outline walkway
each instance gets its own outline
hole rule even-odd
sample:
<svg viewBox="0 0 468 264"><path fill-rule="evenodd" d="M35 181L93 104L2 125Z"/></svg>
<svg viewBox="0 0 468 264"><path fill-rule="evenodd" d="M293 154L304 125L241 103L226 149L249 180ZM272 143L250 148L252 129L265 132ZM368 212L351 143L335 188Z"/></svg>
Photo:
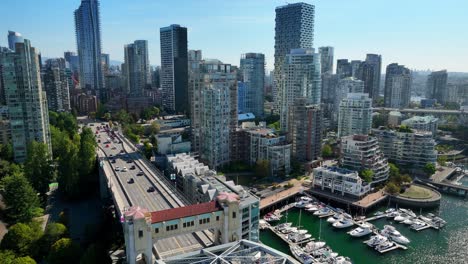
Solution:
<svg viewBox="0 0 468 264"><path fill-rule="evenodd" d="M443 169L441 171L437 170L435 174L434 174L430 177L431 181L438 183L444 181L454 173L455 173L456 169L457 168L443 167L439 167Z"/></svg>
<svg viewBox="0 0 468 264"><path fill-rule="evenodd" d="M301 185L297 185L291 188L275 194L276 195L271 196L261 199L260 204L260 210L275 204L276 203L280 201L294 196L304 191L304 186L303 188Z"/></svg>

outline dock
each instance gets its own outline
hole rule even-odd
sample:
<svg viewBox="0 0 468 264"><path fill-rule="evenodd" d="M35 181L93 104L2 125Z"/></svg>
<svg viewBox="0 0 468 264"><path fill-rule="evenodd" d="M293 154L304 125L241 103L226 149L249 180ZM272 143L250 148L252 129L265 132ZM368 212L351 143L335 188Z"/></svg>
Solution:
<svg viewBox="0 0 468 264"><path fill-rule="evenodd" d="M269 229L270 230L274 233L290 246L296 246L304 244L315 240L316 239L312 237L308 239L295 243L287 239L287 234L284 234L278 231L272 226L268 223L266 223L263 225L265 229Z"/></svg>
<svg viewBox="0 0 468 264"><path fill-rule="evenodd" d="M387 217L388 214L382 214L380 215L367 218L357 221L356 222L356 223L367 222L368 222L380 219L386 217Z"/></svg>

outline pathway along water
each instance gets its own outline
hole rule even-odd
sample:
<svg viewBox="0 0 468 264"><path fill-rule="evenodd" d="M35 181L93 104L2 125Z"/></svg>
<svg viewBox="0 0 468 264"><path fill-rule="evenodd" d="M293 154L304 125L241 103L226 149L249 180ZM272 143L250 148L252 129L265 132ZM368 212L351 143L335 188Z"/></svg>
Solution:
<svg viewBox="0 0 468 264"><path fill-rule="evenodd" d="M335 229L328 223L322 219L321 240L326 242L333 250L344 256L350 257L354 264L400 264L404 263L419 264L447 264L468 264L468 200L458 197L446 195L444 194L442 198L440 208L432 210L421 211L425 214L431 212L435 214L439 214L443 219L447 221L447 225L439 231L433 229L429 229L418 232L411 230L409 226L392 221L386 220L386 218L371 222L381 230L385 224L390 224L394 226L405 236L411 240L407 250L395 250L389 253L381 254L362 243L368 237L360 238L353 238L345 233L353 228L353 227L342 230ZM260 236L261 241L265 244L288 254L290 254L288 245L278 238L270 230L262 230ZM307 229L314 238L319 238L319 218L305 211L301 215L301 225L303 229ZM294 208L288 212L288 221L298 226L299 216L299 210ZM464 177L461 181L464 185L468 186L468 177ZM417 207L412 209L419 214ZM387 208L383 207L376 210L382 210Z"/></svg>

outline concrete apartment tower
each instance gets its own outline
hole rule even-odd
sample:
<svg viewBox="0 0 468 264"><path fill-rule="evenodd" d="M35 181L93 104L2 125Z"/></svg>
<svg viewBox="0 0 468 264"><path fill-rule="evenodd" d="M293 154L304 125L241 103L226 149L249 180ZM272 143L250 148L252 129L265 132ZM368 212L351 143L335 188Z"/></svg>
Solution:
<svg viewBox="0 0 468 264"><path fill-rule="evenodd" d="M385 90L384 99L385 107L396 108L407 108L410 102L412 79L410 70L402 65L398 65L397 63L393 63L388 65L386 71L385 86Z"/></svg>
<svg viewBox="0 0 468 264"><path fill-rule="evenodd" d="M58 59L50 59L46 61L45 66L43 70L43 77L44 89L47 93L48 109L57 112L68 112L71 110L70 101L69 86L71 77L71 71L68 70L65 65L66 63L64 58L60 58Z"/></svg>
<svg viewBox="0 0 468 264"><path fill-rule="evenodd" d="M125 74L126 78L127 84L126 83L127 93L131 96L142 96L143 92L147 85L151 84L150 68L149 64L148 51L148 42L145 40L137 40L133 43L124 46L125 61L123 70Z"/></svg>
<svg viewBox="0 0 468 264"><path fill-rule="evenodd" d="M21 43L24 41L22 36L19 32L9 31L8 32L8 46L10 50L15 51L15 44L17 43Z"/></svg>
<svg viewBox="0 0 468 264"><path fill-rule="evenodd" d="M370 133L372 126L372 100L368 96L368 94L362 93L349 93L346 98L342 100L339 107L338 122L338 137L356 134L362 134L366 135Z"/></svg>
<svg viewBox="0 0 468 264"><path fill-rule="evenodd" d="M427 93L426 97L429 99L436 99L438 103L444 104L450 101L446 95L447 93L447 84L448 74L446 70L445 70L433 72L428 76L427 81Z"/></svg>

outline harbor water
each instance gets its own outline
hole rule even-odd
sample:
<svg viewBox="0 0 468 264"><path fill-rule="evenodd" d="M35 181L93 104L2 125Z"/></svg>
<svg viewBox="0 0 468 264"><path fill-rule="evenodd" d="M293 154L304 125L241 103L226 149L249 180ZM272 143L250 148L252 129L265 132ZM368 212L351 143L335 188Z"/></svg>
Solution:
<svg viewBox="0 0 468 264"><path fill-rule="evenodd" d="M443 194L440 207L433 210L422 210L422 214L433 213L447 221L446 226L439 231L431 228L417 232L411 229L406 225L384 218L370 222L380 229L385 225L391 224L411 241L407 250L397 249L382 255L362 242L370 238L370 235L360 238L354 238L346 233L357 226L342 229L333 228L324 218L320 219L307 211L294 208L287 212L287 222L292 222L294 226L300 225L303 229L307 229L314 238L324 241L334 251L343 256L350 257L354 264L399 264L404 263L423 264L464 264L468 263L468 200L459 197ZM262 243L286 253L290 254L288 245L269 230L261 230L260 237ZM464 177L461 182L468 187L468 177ZM416 208L412 208L417 215L421 212ZM286 212L280 222L285 222ZM385 210L387 206L376 209Z"/></svg>

